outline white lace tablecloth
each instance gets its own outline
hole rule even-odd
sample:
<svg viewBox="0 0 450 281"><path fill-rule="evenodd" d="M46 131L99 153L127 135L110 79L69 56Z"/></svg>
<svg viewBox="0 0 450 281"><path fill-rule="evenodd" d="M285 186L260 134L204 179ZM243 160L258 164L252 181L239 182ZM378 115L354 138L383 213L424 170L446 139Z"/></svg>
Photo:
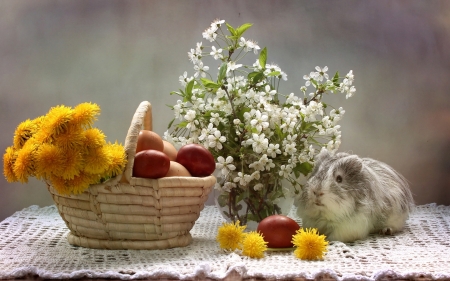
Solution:
<svg viewBox="0 0 450 281"><path fill-rule="evenodd" d="M325 276L340 280L376 280L394 278L406 279L423 278L438 280L450 280L450 206L437 206L433 204L417 207L411 216L404 231L394 236L385 236L373 235L366 240L348 244L331 241L324 261L303 261L295 258L292 252L268 252L263 259L253 259L222 251L215 240L217 229L224 221L215 207L206 206L191 232L194 241L188 247L163 250L100 250L77 247L69 245L65 237L69 231L60 217L55 206L44 207L32 206L16 213L0 223L0 278L5 279L31 276L43 278L115 278L124 280L161 277L186 280L195 279L253 278L287 279L300 278L313 279ZM290 215L296 214L293 209Z"/></svg>

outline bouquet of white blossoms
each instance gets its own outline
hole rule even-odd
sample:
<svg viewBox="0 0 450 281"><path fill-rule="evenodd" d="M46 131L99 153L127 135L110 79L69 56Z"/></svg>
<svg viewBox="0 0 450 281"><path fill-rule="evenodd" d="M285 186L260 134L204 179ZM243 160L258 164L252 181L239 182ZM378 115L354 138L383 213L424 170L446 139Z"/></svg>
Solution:
<svg viewBox="0 0 450 281"><path fill-rule="evenodd" d="M172 108L176 116L168 126L173 130L165 132L165 138L179 146L191 143L198 143L209 149L215 158L218 177L216 188L220 191L217 201L226 217L233 221L239 221L243 225L250 221L258 222L269 215L281 213L279 203L281 199L291 197L302 188L302 182L298 180L301 175L307 176L312 170L315 156L322 148L335 152L341 143L341 135L339 123L345 111L341 107L335 108L322 102L323 94L337 92L345 93L347 98L354 94L356 88L352 85L354 77L351 70L345 77L341 78L338 72L330 78L327 67L318 67L308 75L303 76L305 83L300 89L302 97L292 94L283 94L279 92L280 80L287 80L287 75L277 65L267 63L267 48L261 50L256 41L244 39L243 35L252 24L247 24L234 28L223 20L215 20L203 33L203 38L210 42L210 46L206 46L201 42L187 54L194 67L194 75L189 77L186 71L179 79L184 89L171 93L182 97ZM211 68L204 64L206 58L217 65L218 73L214 76L207 71ZM243 61L253 54L257 55L254 65L245 65Z"/></svg>

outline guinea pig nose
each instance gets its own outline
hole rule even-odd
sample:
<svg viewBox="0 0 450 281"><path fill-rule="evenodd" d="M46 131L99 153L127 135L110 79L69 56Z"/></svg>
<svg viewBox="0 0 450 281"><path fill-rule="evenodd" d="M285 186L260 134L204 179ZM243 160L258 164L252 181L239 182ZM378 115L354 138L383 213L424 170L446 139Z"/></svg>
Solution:
<svg viewBox="0 0 450 281"><path fill-rule="evenodd" d="M313 191L314 195L317 196L322 196L325 194L323 192Z"/></svg>

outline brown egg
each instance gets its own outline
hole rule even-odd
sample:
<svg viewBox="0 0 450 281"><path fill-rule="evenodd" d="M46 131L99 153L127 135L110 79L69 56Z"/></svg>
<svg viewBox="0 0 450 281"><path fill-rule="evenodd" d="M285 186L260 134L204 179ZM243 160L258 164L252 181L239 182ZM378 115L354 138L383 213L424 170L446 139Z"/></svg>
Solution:
<svg viewBox="0 0 450 281"><path fill-rule="evenodd" d="M188 144L181 147L178 152L176 161L181 164L190 172L192 176L197 177L205 177L210 175L214 172L216 165L214 157L209 150L201 145L192 143L193 144Z"/></svg>
<svg viewBox="0 0 450 281"><path fill-rule="evenodd" d="M293 247L292 241L292 237L300 227L297 222L290 218L286 216L282 215L272 215L265 218L258 224L257 231L261 233L265 241L269 243L266 245L270 248L284 248Z"/></svg>
<svg viewBox="0 0 450 281"><path fill-rule="evenodd" d="M170 161L170 166L169 170L165 176L166 177L173 177L177 176L186 177L191 177L191 175L187 169L182 165L177 162L174 161Z"/></svg>
<svg viewBox="0 0 450 281"><path fill-rule="evenodd" d="M163 140L163 146L164 144L163 152L168 156L171 161L175 161L177 156L177 151L175 147L169 142L165 140Z"/></svg>
<svg viewBox="0 0 450 281"><path fill-rule="evenodd" d="M151 149L163 152L164 146L162 138L156 133L152 131L145 130L141 130L138 136L136 151L136 153L142 151Z"/></svg>
<svg viewBox="0 0 450 281"><path fill-rule="evenodd" d="M151 149L152 150L145 150L138 152L135 156L133 168L133 177L150 178L155 179L160 178L165 176L170 168L170 160L167 155L160 151L155 150Z"/></svg>

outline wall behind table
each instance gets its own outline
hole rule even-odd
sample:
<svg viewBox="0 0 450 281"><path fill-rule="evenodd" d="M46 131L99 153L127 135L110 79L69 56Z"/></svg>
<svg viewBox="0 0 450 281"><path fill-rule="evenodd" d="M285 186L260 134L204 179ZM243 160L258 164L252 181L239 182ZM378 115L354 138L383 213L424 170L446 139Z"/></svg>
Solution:
<svg viewBox="0 0 450 281"><path fill-rule="evenodd" d="M164 105L176 103L176 97L168 94L179 87L178 78L184 71L193 72L186 53L202 40L201 34L215 18L223 18L235 26L248 22L255 24L246 35L269 49L269 62L276 62L288 75L289 80L281 85L281 90L286 93L297 92L304 82L302 76L313 70L316 65L328 65L330 72L354 70L356 80L357 94L347 101L341 96L328 96L325 100L334 105L344 107L346 114L342 121L343 143L340 149L387 162L407 177L410 182L418 204L434 202L449 205L450 169L450 71L450 2L442 1L239 1L38 1L7 0L0 2L0 140L2 154L11 143L14 130L21 121L45 114L50 107L62 104L73 106L86 101L98 103L103 111L95 125L103 130L109 140L123 142L134 111L141 101L148 100L154 105L154 130L162 135L174 114ZM8 183L0 177L0 220L23 208L33 204L44 206L53 203L43 183L32 179L28 184Z"/></svg>

